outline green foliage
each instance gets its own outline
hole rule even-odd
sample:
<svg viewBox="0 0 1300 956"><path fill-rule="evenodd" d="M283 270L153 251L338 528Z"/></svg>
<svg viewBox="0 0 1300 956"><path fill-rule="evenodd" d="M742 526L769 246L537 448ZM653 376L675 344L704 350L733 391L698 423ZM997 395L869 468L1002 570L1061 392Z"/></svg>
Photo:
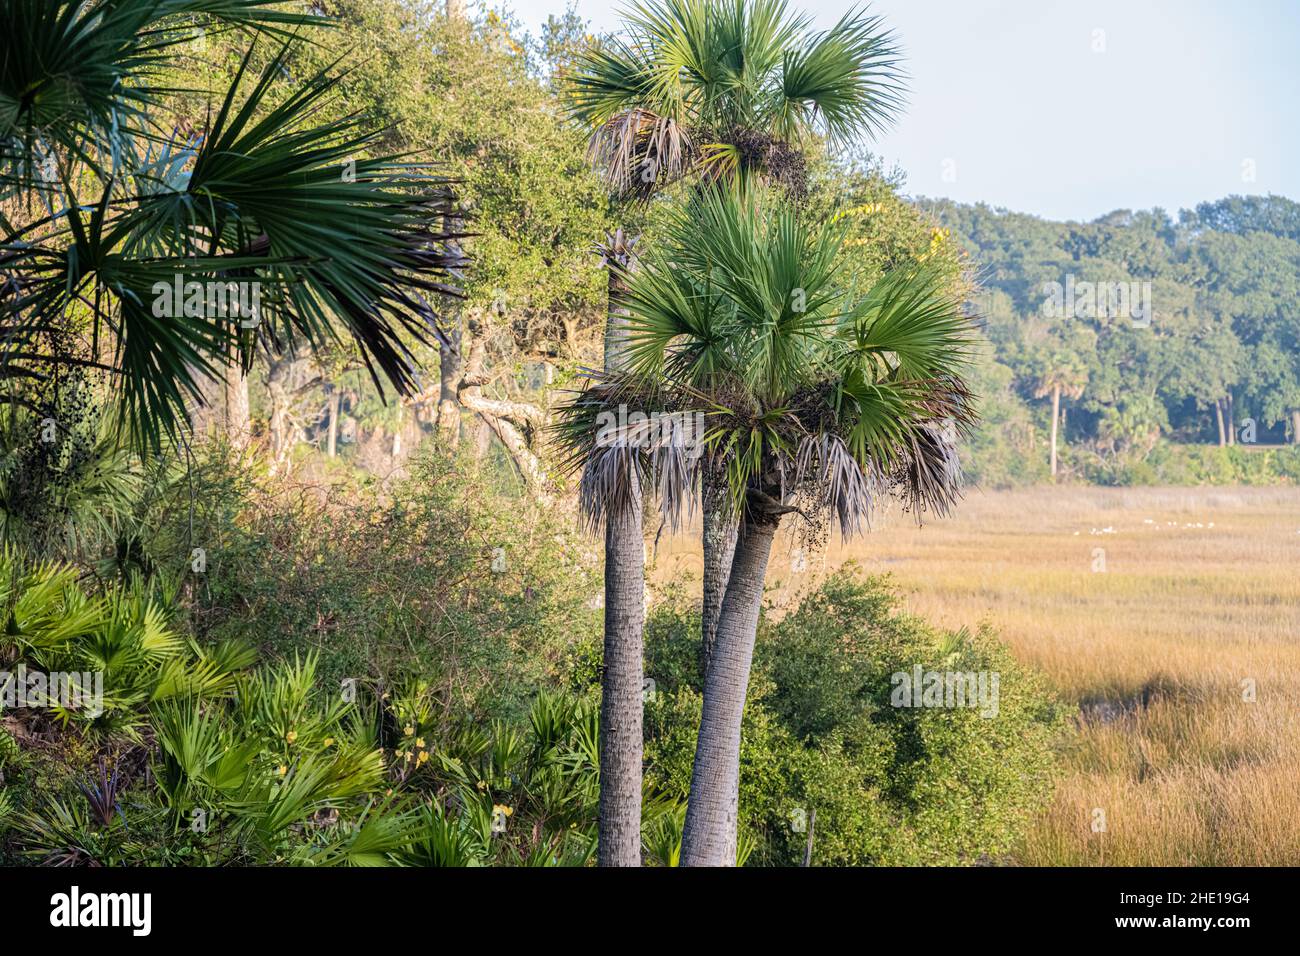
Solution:
<svg viewBox="0 0 1300 956"><path fill-rule="evenodd" d="M1300 206L1282 197L1233 197L1184 212L1175 220L1162 211L1117 211L1089 223L1055 223L1000 210L937 201L928 206L980 268L984 287L974 301L983 318L996 379L975 390L994 407L968 451L973 476L990 485L1024 484L1044 476L1037 462L1046 460L1053 392L1059 387L1062 398L1062 460L1067 478L1106 484L1228 482L1288 482L1288 452L1259 451L1244 459L1222 451L1186 452L1166 445L1224 444L1250 422L1254 442L1262 445L1296 443L1300 416L1300 250L1294 226ZM1083 311L1063 317L1045 313L1048 283L1064 284L1072 277L1076 283L1149 283L1150 323Z"/></svg>
<svg viewBox="0 0 1300 956"><path fill-rule="evenodd" d="M589 560L590 543L540 503L491 490L488 476L468 459L453 460L436 451L412 460L408 477L385 484L363 476L336 476L316 485L287 483L238 458L199 457L194 478L174 477L153 495L151 508L140 516L141 547L152 565L185 579L195 631L204 644L251 634L270 655L290 657L305 644L320 649L322 677L335 685L348 678L371 682L402 673L426 679L436 689L439 708L469 717L522 719L535 693L566 675L568 643L584 634L599 633L599 614L589 603L600 587ZM205 550L206 570L193 572L190 554L198 546Z"/></svg>
<svg viewBox="0 0 1300 956"><path fill-rule="evenodd" d="M385 133L381 148L395 152L416 151L456 181L458 208L466 217L465 250L473 260L463 279L469 303L489 319L509 317L516 326L526 317L531 339L563 339L563 318L595 321L603 310L604 280L590 244L610 226L608 203L598 178L588 170L581 144L567 130L556 101L519 38L492 14L480 23L448 21L441 6L386 0L340 0L329 5L338 27L315 45L295 48L291 68L310 71L323 69L340 56L350 69L338 82L339 100L327 106L333 115L360 112Z"/></svg>
<svg viewBox="0 0 1300 956"><path fill-rule="evenodd" d="M594 853L599 731L584 656L598 653L594 622L576 634L566 622L560 583L529 578L546 599L518 618L520 599L476 548L457 573L469 584L458 600L479 608L461 620L412 616L409 628L462 628L455 640L472 642L475 628L514 638L521 659L496 658L511 684L467 667L456 643L372 645L368 653L388 666L360 671L355 685L322 668L341 642L305 653L294 628L293 589L281 580L283 617L257 604L256 617L283 630L265 648L279 660L253 669L248 652L214 633L252 633L251 620L216 602L195 618L214 632L197 640L182 633L186 617L173 609L186 592L135 584L88 596L68 568L46 564L30 570L8 557L6 655L44 666L105 671L105 715L6 713L6 729L63 723L56 753L6 747L7 854L44 863L371 865L586 865ZM967 862L1001 855L1045 794L1058 720L1050 700L987 633L943 635L899 613L885 585L836 576L787 618L763 622L742 751L742 863L787 864L801 860L806 836L792 822L816 809L814 861L821 864ZM670 610L653 614L647 632L648 667L659 689L648 703L644 851L650 865L676 865L700 705L693 616ZM439 525L429 507L450 521L465 504L455 465L431 463L413 487L398 488L378 510L391 552L406 574L477 529L485 517L459 512L457 525ZM992 721L966 710L899 710L889 706L889 675L914 664L1001 673L1000 714ZM264 548L253 577L222 577L255 554L214 548L207 588L252 587L274 553ZM368 589L343 606L355 614L371 601L408 606L429 582L419 577L400 602ZM352 551L339 532L308 528L339 561ZM399 532L398 515L419 516L414 527L448 534L445 540ZM510 597L496 604L480 589L494 586ZM383 552L376 538L365 536L365 553ZM537 667L538 650L555 655L549 666ZM223 531L231 544L244 515ZM287 551L299 571L313 563ZM309 589L310 600L341 593Z"/></svg>
<svg viewBox="0 0 1300 956"><path fill-rule="evenodd" d="M100 392L80 369L60 374L53 368L54 375L29 395L30 402L6 404L0 411L0 543L35 553L76 559L97 556L107 544L114 543L140 492L140 464L118 443L109 417L103 414Z"/></svg>
<svg viewBox="0 0 1300 956"><path fill-rule="evenodd" d="M193 541L208 544L208 572L195 576L195 623L205 640L256 633L270 653L290 653L306 639L320 647L330 680L382 678L388 671L414 669L437 687L441 703L467 715L519 717L536 691L556 678L569 639L599 629L598 616L587 603L599 589L585 555L589 544L535 502L488 493L477 468L432 454L413 463L410 476L391 487L347 482L327 493L257 482L248 503L215 495L198 507ZM188 511L178 511L169 533L174 541L188 535ZM188 549L158 540L155 553L188 554Z"/></svg>
<svg viewBox="0 0 1300 956"><path fill-rule="evenodd" d="M31 793L28 808L17 812L7 791L0 790L0 832L11 823L13 850L24 859L50 864L89 864L375 866L585 865L594 851L597 768L595 710L588 704L543 693L535 700L526 726L457 724L453 728L385 727L404 706L388 696L347 702L319 687L314 656L245 675L235 696L201 702L196 698L158 703L148 709L156 737L149 779L137 775L123 785L117 765L111 775L102 768L99 784L80 784L78 792ZM666 806L649 821L680 817L680 807Z"/></svg>
<svg viewBox="0 0 1300 956"><path fill-rule="evenodd" d="M1226 447L1161 443L1143 460L1107 470L1085 462L1082 467L1085 478L1100 484L1124 486L1157 485L1229 486L1234 485L1259 486L1300 483L1300 446L1253 448L1241 445Z"/></svg>
<svg viewBox="0 0 1300 956"><path fill-rule="evenodd" d="M41 674L76 674L75 689L80 703L53 700L44 708L51 718L66 726L73 723L95 734L139 738L144 703L184 697L221 695L232 689L236 673L252 661L251 650L234 641L203 647L182 638L169 624L172 594L138 577L95 598L81 588L72 567L48 563L30 564L11 548L0 553L0 605L4 610L4 626L0 633L0 660L23 662Z"/></svg>
<svg viewBox="0 0 1300 956"><path fill-rule="evenodd" d="M49 367L106 369L115 379L114 404L137 443L157 451L165 437L175 437L201 382L233 364L247 365L255 344L278 349L292 336L318 348L347 333L378 380L381 373L405 394L415 389L408 343L427 334L432 300L451 289L441 281L463 258L445 245L444 216L451 206L445 179L401 157L370 151L379 136L357 115L322 121L318 109L333 91L333 75L322 69L284 87L291 28L319 29L324 21L310 13L285 11L268 0L128 0L102 5L4 0L0 18L16 27L0 35L0 202L28 210L17 224L0 215L0 324L4 331L4 381L12 402ZM167 126L174 95L166 59L194 34L196 24L222 30L239 27L286 41L260 70L251 70L253 43L248 44L208 114L204 136L192 140ZM184 281L266 286L265 307L233 319L227 308L193 298L160 308L158 293ZM48 344L51 334L78 344L69 354Z"/></svg>
<svg viewBox="0 0 1300 956"><path fill-rule="evenodd" d="M740 802L742 827L756 843L754 863L792 865L803 859L808 818L816 811L813 859L815 865L935 865L1003 858L1029 819L1050 795L1055 742L1063 730L1065 713L1034 675L1019 665L988 630L944 634L898 611L896 597L885 582L844 571L831 578L785 618L762 622L742 732ZM663 610L647 629L647 671L662 689L647 709L647 776L667 794L684 794L689 786L700 703L697 677L678 684L689 626L675 610ZM919 666L925 671L996 672L1000 677L997 715L986 719L977 708L904 708L891 705L891 675Z"/></svg>

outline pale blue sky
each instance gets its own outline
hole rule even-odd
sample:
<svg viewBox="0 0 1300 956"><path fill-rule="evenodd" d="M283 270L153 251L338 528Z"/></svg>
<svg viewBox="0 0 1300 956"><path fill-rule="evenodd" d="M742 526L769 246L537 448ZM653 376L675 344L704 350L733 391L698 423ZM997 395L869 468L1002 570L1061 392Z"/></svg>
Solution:
<svg viewBox="0 0 1300 956"><path fill-rule="evenodd" d="M989 203L1053 218L1091 219L1115 209L1161 206L1171 212L1233 193L1278 193L1300 200L1300 0L877 0L869 6L896 31L905 50L911 88L905 115L871 150L905 171L907 193ZM568 0L490 0L490 5L509 9L533 30L552 12L561 13ZM618 0L576 0L576 9L598 32L618 27ZM811 11L820 25L831 25L850 5L851 0L791 0L791 6Z"/></svg>

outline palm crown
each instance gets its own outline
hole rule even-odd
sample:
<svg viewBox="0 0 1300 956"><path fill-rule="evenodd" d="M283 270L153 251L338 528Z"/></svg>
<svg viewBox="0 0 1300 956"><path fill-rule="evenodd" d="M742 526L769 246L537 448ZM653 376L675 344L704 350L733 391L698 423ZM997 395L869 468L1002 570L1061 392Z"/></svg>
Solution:
<svg viewBox="0 0 1300 956"><path fill-rule="evenodd" d="M754 171L799 187L803 165L800 145L812 135L843 142L863 131L882 129L900 106L902 89L898 50L878 19L853 9L828 31L813 31L806 16L789 14L784 0L649 0L628 10L625 36L603 41L579 57L565 83L571 115L591 129L590 150L618 193L646 197L666 183L699 169L712 179Z"/></svg>
<svg viewBox="0 0 1300 956"><path fill-rule="evenodd" d="M672 243L643 256L639 270L628 275L629 363L626 373L604 377L576 397L561 415L561 433L572 452L571 465L586 465L584 506L598 513L622 485L618 478L639 473L626 464L612 474L609 462L639 455L638 469L657 473L663 507L672 515L680 514L700 477L699 460L711 460L723 467L733 509L781 515L796 492L809 493L812 504L834 510L845 535L858 530L877 496L890 489L902 492L918 509L946 510L959 491L953 440L972 420L971 401L961 373L970 347L970 322L939 276L923 269L891 273L859 297L835 261L844 237L836 226L816 228L788 204L756 190L704 190L675 217ZM684 417L697 411L708 416L702 459L690 459L663 429L649 443L624 433L618 442L600 441L593 426L596 417L618 404ZM599 482L589 477L593 460L603 463Z"/></svg>

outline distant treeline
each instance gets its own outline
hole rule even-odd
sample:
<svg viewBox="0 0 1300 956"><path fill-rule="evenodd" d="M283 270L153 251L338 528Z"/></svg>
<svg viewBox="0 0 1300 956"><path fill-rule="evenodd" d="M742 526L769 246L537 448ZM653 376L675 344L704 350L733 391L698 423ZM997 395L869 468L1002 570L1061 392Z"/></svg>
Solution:
<svg viewBox="0 0 1300 956"><path fill-rule="evenodd" d="M1164 210L1116 211L1089 223L1056 222L988 207L937 200L919 201L969 254L981 287L971 307L979 315L991 347L984 374L985 429L977 438L973 463L978 479L997 484L1035 480L1050 474L1052 433L1058 430L1061 471L1077 478L1102 481L1191 481L1244 480L1295 479L1295 451L1267 452L1258 446L1300 443L1300 203L1272 196L1233 196L1170 216ZM1194 450L1161 448L1168 444L1240 446L1239 452L1204 456ZM1251 452L1263 460L1243 466Z"/></svg>

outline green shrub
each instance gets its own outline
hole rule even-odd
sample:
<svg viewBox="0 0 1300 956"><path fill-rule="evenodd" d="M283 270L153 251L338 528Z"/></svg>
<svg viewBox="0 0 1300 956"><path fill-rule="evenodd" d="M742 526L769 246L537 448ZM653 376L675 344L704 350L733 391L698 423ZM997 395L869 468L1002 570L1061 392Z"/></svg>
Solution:
<svg viewBox="0 0 1300 956"><path fill-rule="evenodd" d="M177 480L161 494L139 524L152 530L141 542L153 566L184 575L193 630L205 643L238 636L253 639L268 658L290 657L304 646L319 650L323 681L379 680L390 674L422 676L437 688L441 706L469 719L524 718L537 691L563 682L571 666L570 645L601 634L601 614L591 598L601 592L591 544L569 520L532 501L485 490L489 482L470 462L449 460L436 452L410 462L410 477L386 484L349 473L306 483L268 476L240 462L215 459L198 462L193 518L187 479ZM206 567L201 575L190 570L191 553L202 546Z"/></svg>
<svg viewBox="0 0 1300 956"><path fill-rule="evenodd" d="M858 578L849 569L833 576L785 619L762 621L742 734L740 808L742 826L755 845L752 863L790 865L803 859L807 824L815 810L813 861L822 865L954 864L1001 858L1050 793L1056 737L1063 732L1064 712L1035 675L1018 664L989 631L942 633L897 610L897 598L884 580ZM672 607L658 611L647 630L648 667L663 691L647 710L647 774L654 786L671 796L684 798L688 790L700 707L698 679L673 683L690 619ZM986 719L977 708L904 708L891 706L892 675L919 665L926 671L991 672L1000 675L997 714Z"/></svg>

